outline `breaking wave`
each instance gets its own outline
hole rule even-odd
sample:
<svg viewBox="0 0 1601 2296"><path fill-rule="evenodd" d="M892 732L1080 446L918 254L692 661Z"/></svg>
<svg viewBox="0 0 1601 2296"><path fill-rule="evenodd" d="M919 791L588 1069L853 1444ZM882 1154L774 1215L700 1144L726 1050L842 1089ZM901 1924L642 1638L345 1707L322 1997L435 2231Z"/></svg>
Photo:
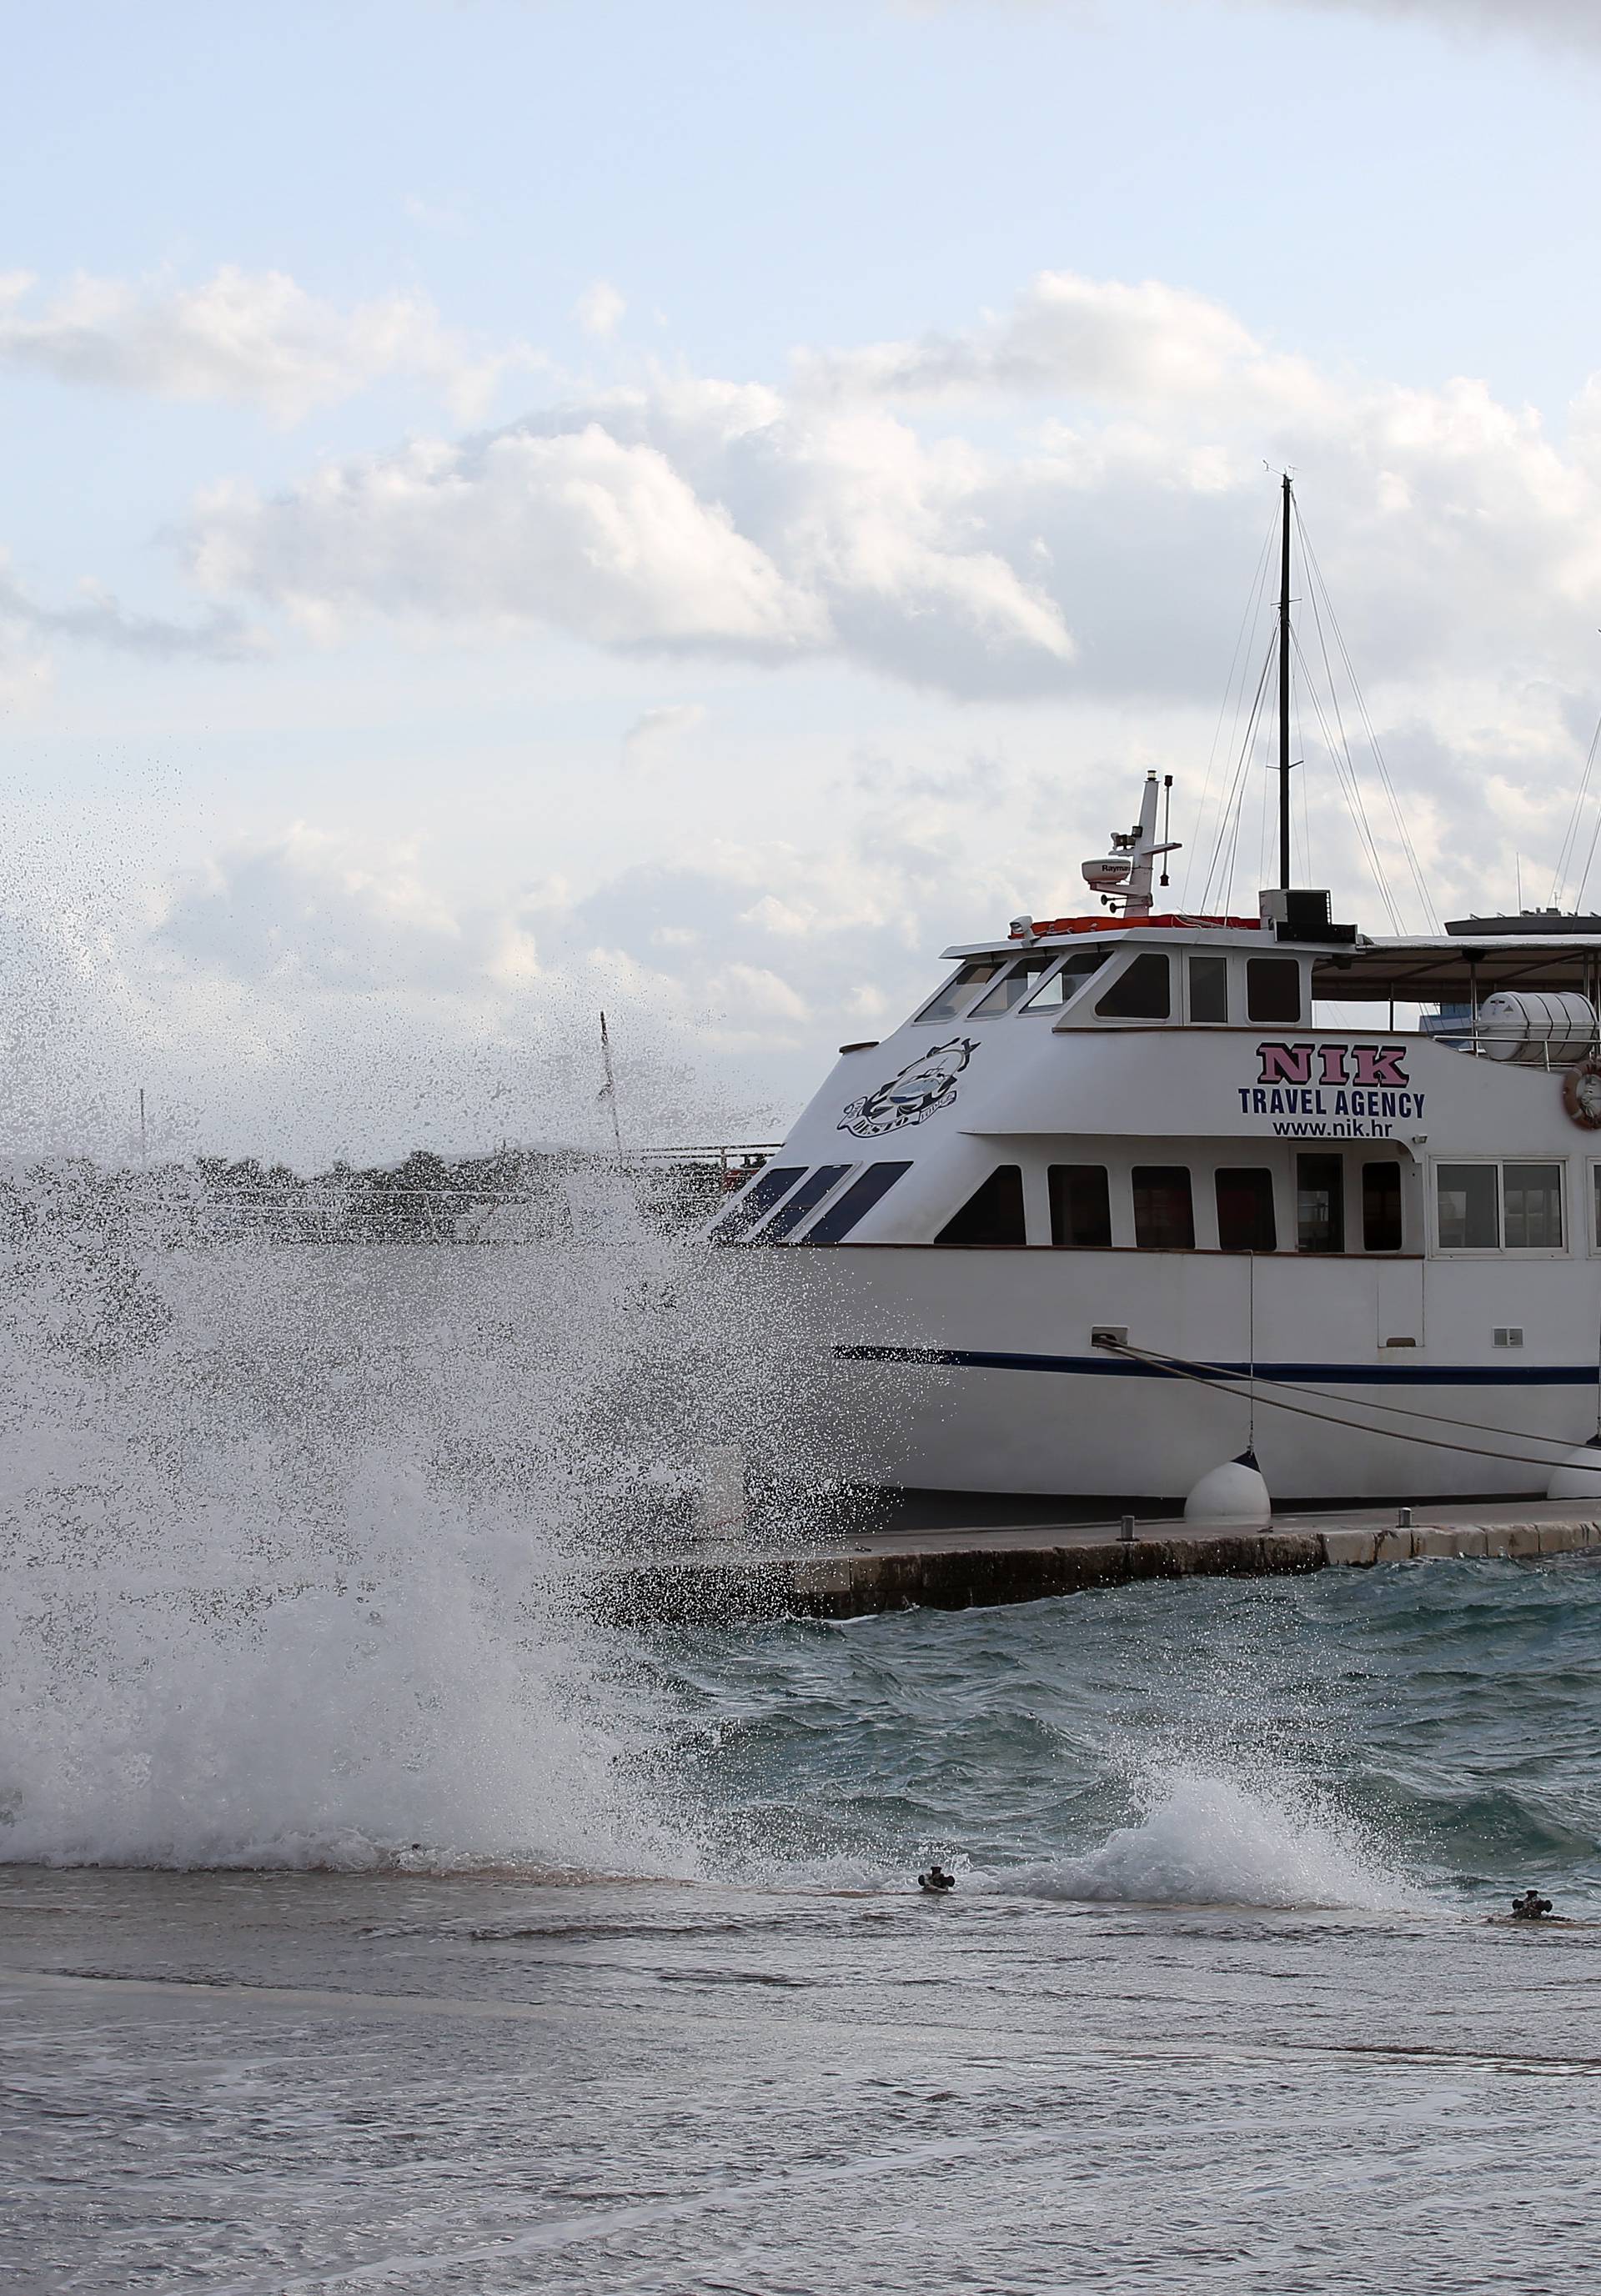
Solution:
<svg viewBox="0 0 1601 2296"><path fill-rule="evenodd" d="M1099 1849L1047 1866L1027 1866L1006 1877L1005 1886L1026 1893L1079 1900L1386 1911L1425 1903L1426 1892L1387 1853L1373 1831L1289 1777L1251 1781L1214 1769L1153 1769L1137 1789L1142 1805L1137 1822L1114 1829Z"/></svg>
<svg viewBox="0 0 1601 2296"><path fill-rule="evenodd" d="M782 1453L802 1512L788 1342L742 1291L733 1256L694 1252L642 1215L621 1178L587 1174L586 1222L568 1243L508 1248L273 1242L236 1233L185 1171L121 1179L74 1165L37 1171L4 1192L0 1312L0 1859L194 1865L365 1865L402 1858L681 1872L694 1862L693 1830L650 1783L670 1714L591 1611L596 1577L657 1539L682 1540L710 1457L734 1438L758 1469Z"/></svg>

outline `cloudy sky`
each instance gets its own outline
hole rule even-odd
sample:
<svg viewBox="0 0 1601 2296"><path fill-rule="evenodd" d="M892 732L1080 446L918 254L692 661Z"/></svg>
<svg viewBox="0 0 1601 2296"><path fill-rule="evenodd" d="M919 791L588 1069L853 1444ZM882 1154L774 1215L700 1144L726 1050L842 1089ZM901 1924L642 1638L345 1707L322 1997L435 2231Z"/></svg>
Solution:
<svg viewBox="0 0 1601 2296"><path fill-rule="evenodd" d="M12 14L0 141L0 372L7 480L0 507L0 698L6 761L0 930L10 1011L0 1146L127 1135L143 1082L160 1142L317 1158L547 1136L595 1123L595 1012L612 1014L628 1123L641 1139L768 1136L805 1097L838 1042L885 1030L937 974L944 944L1079 904L1079 863L1132 813L1145 767L1171 771L1199 903L1234 763L1233 691L1257 668L1249 606L1279 467L1288 463L1436 914L1524 895L1547 896L1601 699L1601 213L1594 149L1601 21L1592 0L377 0L66 4ZM1310 873L1377 931L1390 922L1309 700L1300 723ZM1425 915L1368 753L1353 742L1390 904L1408 926ZM1247 766L1229 898L1254 902L1266 777Z"/></svg>

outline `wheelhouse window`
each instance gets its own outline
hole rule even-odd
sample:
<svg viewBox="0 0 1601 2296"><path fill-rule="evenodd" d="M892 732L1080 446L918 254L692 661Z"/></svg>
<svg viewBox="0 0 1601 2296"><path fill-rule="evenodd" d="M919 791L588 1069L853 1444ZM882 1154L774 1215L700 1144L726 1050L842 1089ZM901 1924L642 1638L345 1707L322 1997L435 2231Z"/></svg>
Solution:
<svg viewBox="0 0 1601 2296"><path fill-rule="evenodd" d="M721 1244L739 1242L800 1178L806 1168L770 1167L763 1170L709 1232L710 1241Z"/></svg>
<svg viewBox="0 0 1601 2296"><path fill-rule="evenodd" d="M1027 955L1013 964L995 986L989 988L973 1009L973 1017L986 1017L1012 1012L1025 1002L1039 983L1041 977L1055 961L1055 952L1042 952Z"/></svg>
<svg viewBox="0 0 1601 2296"><path fill-rule="evenodd" d="M1058 1248L1104 1249L1111 1247L1112 1234L1108 1173L1104 1166L1052 1164L1047 1170L1052 1245Z"/></svg>
<svg viewBox="0 0 1601 2296"><path fill-rule="evenodd" d="M793 1190L754 1239L760 1243L777 1243L788 1236L829 1193L850 1168L845 1164L833 1164L817 1167L797 1189Z"/></svg>
<svg viewBox="0 0 1601 2296"><path fill-rule="evenodd" d="M1494 1250L1499 1249L1500 1236L1498 1168L1493 1164L1441 1164L1436 1167L1437 1239L1441 1250Z"/></svg>
<svg viewBox="0 0 1601 2296"><path fill-rule="evenodd" d="M1400 1251L1403 1237L1400 1166L1397 1162L1387 1160L1362 1164L1363 1249L1367 1252Z"/></svg>
<svg viewBox="0 0 1601 2296"><path fill-rule="evenodd" d="M1121 1019L1167 1019L1170 1013L1170 965L1167 955L1148 950L1134 956L1098 1000L1096 1008L1098 1017Z"/></svg>
<svg viewBox="0 0 1601 2296"><path fill-rule="evenodd" d="M993 980L1008 960L998 955L971 960L964 964L956 974L915 1017L918 1024L945 1022L965 1015L981 986Z"/></svg>
<svg viewBox="0 0 1601 2296"><path fill-rule="evenodd" d="M908 1160L886 1160L868 1165L817 1218L799 1242L803 1246L837 1243L846 1237L866 1215L911 1168Z"/></svg>
<svg viewBox="0 0 1601 2296"><path fill-rule="evenodd" d="M1193 953L1187 959L1188 1018L1195 1024L1227 1023L1227 958L1216 954Z"/></svg>
<svg viewBox="0 0 1601 2296"><path fill-rule="evenodd" d="M1272 1172L1265 1168L1219 1168L1214 1176L1219 1248L1226 1251L1274 1251L1277 1248Z"/></svg>
<svg viewBox="0 0 1601 2296"><path fill-rule="evenodd" d="M1297 1024L1301 1017L1301 966L1296 959L1277 957L1251 957L1246 962L1247 1013L1250 1021L1277 1024Z"/></svg>
<svg viewBox="0 0 1601 2296"><path fill-rule="evenodd" d="M1194 1250L1195 1238L1191 1177L1187 1168L1136 1167L1131 1175L1136 1245L1144 1250Z"/></svg>
<svg viewBox="0 0 1601 2296"><path fill-rule="evenodd" d="M1301 1155L1296 1158L1297 1220L1297 1250L1304 1253L1342 1253L1344 1249L1343 1161L1340 1156Z"/></svg>
<svg viewBox="0 0 1601 2296"><path fill-rule="evenodd" d="M1085 982L1106 963L1112 951L1104 947L1080 950L1068 956L1057 972L1047 979L1029 1000L1026 1009L1031 1012L1061 1009L1079 993Z"/></svg>
<svg viewBox="0 0 1601 2296"><path fill-rule="evenodd" d="M992 1172L935 1238L937 1244L1002 1249L1020 1247L1027 1242L1021 1167L1004 1164Z"/></svg>

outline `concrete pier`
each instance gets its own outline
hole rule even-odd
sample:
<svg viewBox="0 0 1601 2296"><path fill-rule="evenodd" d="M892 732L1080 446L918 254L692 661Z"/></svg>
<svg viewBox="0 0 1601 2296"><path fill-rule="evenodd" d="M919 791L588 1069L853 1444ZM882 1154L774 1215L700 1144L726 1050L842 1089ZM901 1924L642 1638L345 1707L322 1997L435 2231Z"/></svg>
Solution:
<svg viewBox="0 0 1601 2296"><path fill-rule="evenodd" d="M1410 1526L1400 1523L1397 1507L1285 1518L1266 1531L1164 1520L1135 1523L1132 1538L1122 1537L1119 1523L1003 1525L867 1534L840 1546L802 1553L708 1551L619 1570L594 1585L596 1610L623 1623L677 1620L716 1623L791 1615L843 1619L916 1606L955 1609L1025 1602L1146 1579L1208 1575L1256 1577L1459 1557L1519 1560L1601 1552L1601 1520L1575 1515L1571 1503L1523 1501L1508 1505L1484 1502L1459 1509L1414 1506Z"/></svg>

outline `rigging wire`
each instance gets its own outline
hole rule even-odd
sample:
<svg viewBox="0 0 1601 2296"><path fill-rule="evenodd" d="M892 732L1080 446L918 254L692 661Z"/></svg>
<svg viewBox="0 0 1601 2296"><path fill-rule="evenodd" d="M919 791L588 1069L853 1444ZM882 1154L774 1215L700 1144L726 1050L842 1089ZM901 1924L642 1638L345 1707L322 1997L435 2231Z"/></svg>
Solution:
<svg viewBox="0 0 1601 2296"><path fill-rule="evenodd" d="M1553 908L1559 908L1567 873L1576 856L1581 814L1589 790L1601 737L1601 720L1597 721L1588 751L1579 788L1576 793L1552 880L1549 904ZM1584 874L1586 879L1596 848L1596 834L1601 834L1601 814L1597 815L1597 833L1593 834Z"/></svg>
<svg viewBox="0 0 1601 2296"><path fill-rule="evenodd" d="M1404 931L1401 917L1392 895L1349 752L1342 737L1337 744L1331 735L1316 691L1311 683L1311 672L1298 636L1292 633L1292 644L1303 669L1326 749L1356 830L1359 847L1374 880L1378 895L1393 931L1399 935Z"/></svg>
<svg viewBox="0 0 1601 2296"><path fill-rule="evenodd" d="M1439 922L1415 847L1342 634L1324 574L1302 520L1298 502L1292 496L1293 513L1305 562L1312 577L1307 591L1322 644L1322 616L1326 611L1368 744L1373 752L1380 782L1419 901L1425 926L1438 933ZM1337 718L1340 713L1331 671L1329 685Z"/></svg>
<svg viewBox="0 0 1601 2296"><path fill-rule="evenodd" d="M1209 755L1203 784L1196 811L1195 835L1186 855L1185 869L1180 891L1181 906L1186 906L1191 874L1203 837L1208 805L1223 726L1232 694L1235 699L1235 721L1230 732L1228 753L1231 757L1244 696L1245 676L1242 658L1251 624L1260 615L1261 593L1266 581L1276 524L1270 519L1247 595L1231 660ZM1239 673L1238 690L1236 693L1236 673Z"/></svg>
<svg viewBox="0 0 1601 2296"><path fill-rule="evenodd" d="M1236 863L1244 781L1273 663L1275 651L1270 647L1262 667L1244 739L1236 761L1230 783L1222 803L1215 843L1200 905L1203 910L1210 906L1215 877L1219 881L1224 913L1227 911ZM1227 876L1219 879L1226 842L1228 846Z"/></svg>

